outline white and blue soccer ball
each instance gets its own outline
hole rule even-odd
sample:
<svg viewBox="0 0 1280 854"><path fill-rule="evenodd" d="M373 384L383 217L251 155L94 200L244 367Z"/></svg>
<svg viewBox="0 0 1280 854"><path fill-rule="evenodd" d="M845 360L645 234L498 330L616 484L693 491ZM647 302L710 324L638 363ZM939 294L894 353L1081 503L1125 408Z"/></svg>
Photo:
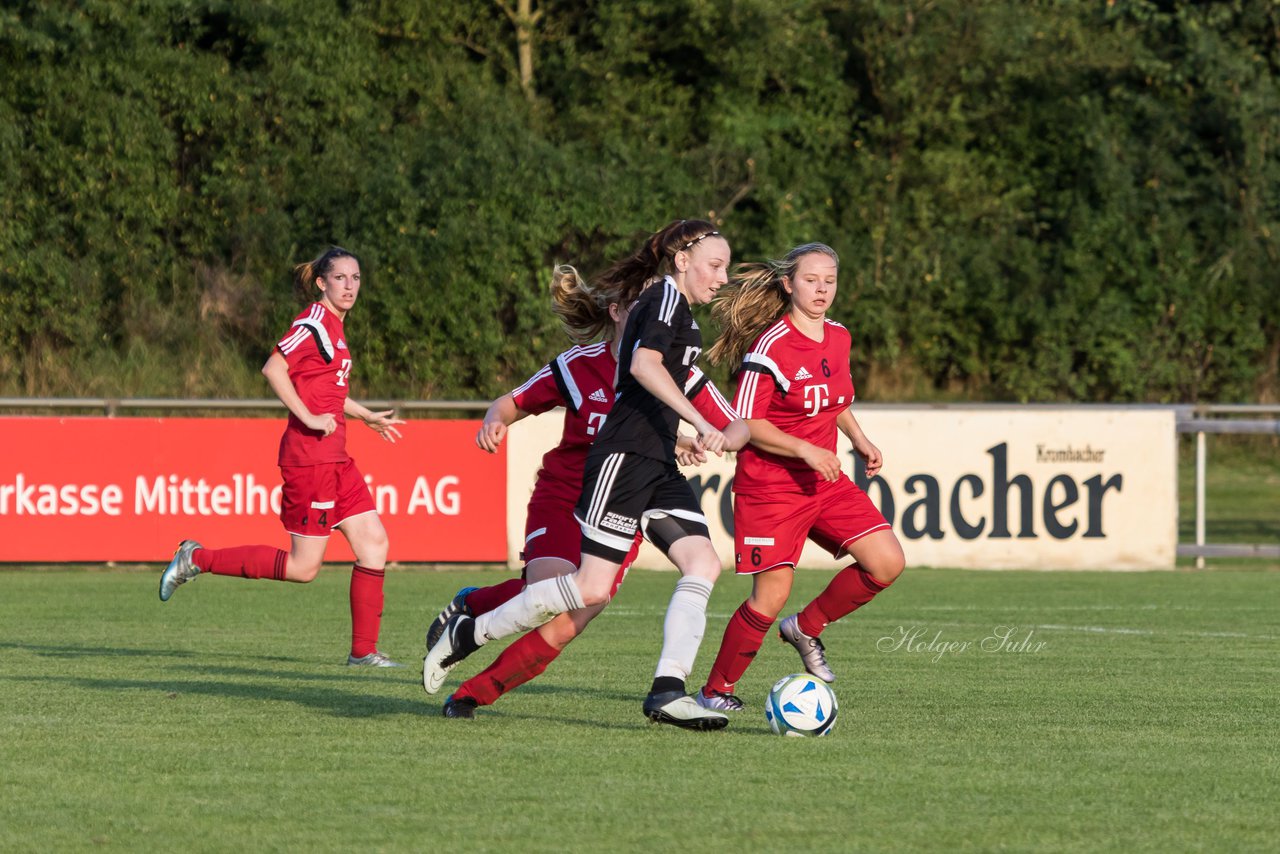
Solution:
<svg viewBox="0 0 1280 854"><path fill-rule="evenodd" d="M823 736L830 733L837 718L838 704L834 693L827 683L808 674L793 674L780 679L770 690L765 702L765 715L773 733L788 736Z"/></svg>

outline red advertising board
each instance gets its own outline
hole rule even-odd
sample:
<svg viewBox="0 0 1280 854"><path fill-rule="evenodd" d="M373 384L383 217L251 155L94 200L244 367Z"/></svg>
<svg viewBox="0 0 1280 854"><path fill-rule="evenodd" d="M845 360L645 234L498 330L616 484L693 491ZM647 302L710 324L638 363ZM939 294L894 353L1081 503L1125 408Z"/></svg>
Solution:
<svg viewBox="0 0 1280 854"><path fill-rule="evenodd" d="M3 454L0 464L0 562L166 561L180 540L191 537L210 547L263 543L287 548L288 538L278 519L280 475L275 462L284 419L78 418L0 418ZM506 562L506 453L486 454L473 445L479 421L411 420L401 428L404 437L392 445L358 422L348 424L348 449L366 478L389 534L391 562ZM326 560L351 561L351 553L340 533L332 538Z"/></svg>

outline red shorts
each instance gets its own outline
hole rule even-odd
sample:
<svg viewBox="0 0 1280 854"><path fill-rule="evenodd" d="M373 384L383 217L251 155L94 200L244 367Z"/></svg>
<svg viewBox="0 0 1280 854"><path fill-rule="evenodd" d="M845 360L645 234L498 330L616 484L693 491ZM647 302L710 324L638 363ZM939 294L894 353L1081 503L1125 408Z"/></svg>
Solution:
<svg viewBox="0 0 1280 854"><path fill-rule="evenodd" d="M795 566L800 557L806 537L837 557L853 542L875 531L891 527L867 495L845 475L836 482L821 482L813 494L793 492L735 495L734 516L736 573L752 574L783 565Z"/></svg>
<svg viewBox="0 0 1280 854"><path fill-rule="evenodd" d="M535 493L529 504L527 512L524 546L520 557L525 564L540 558L558 558L578 566L581 560L582 531L574 515L573 503L542 499ZM636 558L643 535L637 532L631 548L617 574L609 596L615 595L629 568Z"/></svg>
<svg viewBox="0 0 1280 854"><path fill-rule="evenodd" d="M281 466L283 482L280 519L288 534L310 537L328 537L340 523L351 517L376 510L372 497L361 473L352 459L337 463L327 463L308 466Z"/></svg>

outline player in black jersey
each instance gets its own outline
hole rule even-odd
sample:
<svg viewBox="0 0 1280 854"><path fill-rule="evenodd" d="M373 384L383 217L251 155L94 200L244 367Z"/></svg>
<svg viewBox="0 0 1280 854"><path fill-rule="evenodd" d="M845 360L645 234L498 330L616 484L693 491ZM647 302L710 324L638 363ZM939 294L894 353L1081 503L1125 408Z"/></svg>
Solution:
<svg viewBox="0 0 1280 854"><path fill-rule="evenodd" d="M650 720L695 729L720 729L728 723L724 713L702 707L685 689L705 629L707 601L721 567L695 494L675 464L676 428L681 418L695 428L700 449L720 454L743 445L740 418L721 434L687 400L681 386L701 352L702 339L689 305L708 303L727 281L731 247L709 221L675 221L649 238L639 250L611 267L600 279L646 287L632 308L620 346L618 391L615 403L587 461L582 493L575 513L583 532L581 564L575 573L526 586L521 594L493 611L475 618L457 615L424 660L424 686L439 688L445 673L481 644L538 626L562 612L606 602L616 574L639 528L682 572L664 621L664 642L653 684L642 708Z"/></svg>

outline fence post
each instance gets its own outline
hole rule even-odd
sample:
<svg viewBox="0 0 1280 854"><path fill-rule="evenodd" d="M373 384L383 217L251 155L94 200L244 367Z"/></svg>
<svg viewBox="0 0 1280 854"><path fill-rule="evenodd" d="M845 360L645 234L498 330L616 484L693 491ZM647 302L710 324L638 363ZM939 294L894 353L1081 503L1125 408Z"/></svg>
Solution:
<svg viewBox="0 0 1280 854"><path fill-rule="evenodd" d="M1205 484L1206 462L1206 435L1203 430L1197 432L1196 453L1196 507L1195 542L1197 547L1203 547L1205 543ZM1195 561L1195 569L1205 569L1205 560L1202 554L1198 554Z"/></svg>

